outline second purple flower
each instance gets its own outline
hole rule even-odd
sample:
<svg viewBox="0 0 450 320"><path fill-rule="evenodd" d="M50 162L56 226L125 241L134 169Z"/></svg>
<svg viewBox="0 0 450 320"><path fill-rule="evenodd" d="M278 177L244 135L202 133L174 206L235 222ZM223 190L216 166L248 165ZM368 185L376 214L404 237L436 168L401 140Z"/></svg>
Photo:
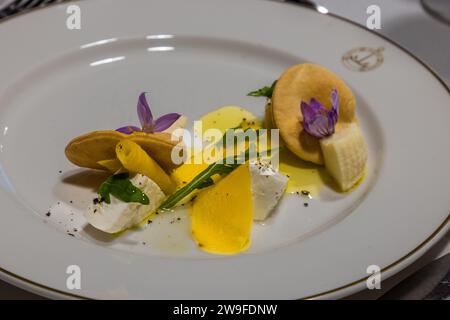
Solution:
<svg viewBox="0 0 450 320"><path fill-rule="evenodd" d="M130 125L121 127L115 130L125 134L130 134L136 131L139 131L148 133L161 132L169 128L175 122L179 119L181 115L177 113L169 113L164 115L160 117L155 120L152 113L148 103L146 99L146 95L144 91L139 96L137 107L137 113L141 124L141 128Z"/></svg>

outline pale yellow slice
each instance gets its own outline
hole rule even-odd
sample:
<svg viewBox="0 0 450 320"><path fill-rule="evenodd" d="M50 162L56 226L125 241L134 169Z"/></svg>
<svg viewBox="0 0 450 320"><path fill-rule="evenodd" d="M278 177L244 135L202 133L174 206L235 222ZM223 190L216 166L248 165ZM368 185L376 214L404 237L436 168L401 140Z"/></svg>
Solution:
<svg viewBox="0 0 450 320"><path fill-rule="evenodd" d="M253 215L253 208L251 188L251 179L248 164L243 164L236 169L230 174L219 181L213 186L199 193L192 206L192 230L193 236L201 249L210 253L223 254L235 254L246 250L250 244L250 238Z"/></svg>
<svg viewBox="0 0 450 320"><path fill-rule="evenodd" d="M320 141L326 168L330 175L335 179L342 191L346 191L353 187L364 175L366 164L368 157L368 150L362 133L358 124L352 123L338 131L328 138L322 139Z"/></svg>

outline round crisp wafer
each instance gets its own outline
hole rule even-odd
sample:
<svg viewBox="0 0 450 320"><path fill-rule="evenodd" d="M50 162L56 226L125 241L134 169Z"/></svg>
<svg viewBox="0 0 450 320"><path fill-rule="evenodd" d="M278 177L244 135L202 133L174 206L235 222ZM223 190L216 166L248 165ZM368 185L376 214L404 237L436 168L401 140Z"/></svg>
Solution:
<svg viewBox="0 0 450 320"><path fill-rule="evenodd" d="M171 135L167 133L154 133L134 132L128 135L115 131L108 130L104 131L94 131L80 136L69 142L65 149L65 153L70 162L78 166L88 168L105 170L106 169L97 162L116 158L115 150L117 143L124 139L129 139L139 145L144 150L168 173L176 167L171 158L172 149L179 141L171 141Z"/></svg>
<svg viewBox="0 0 450 320"><path fill-rule="evenodd" d="M326 108L331 109L331 93L333 89L337 90L339 97L339 117L337 125L337 129L343 124L357 121L355 113L356 101L351 89L335 74L327 69L321 66L313 64L299 64L291 67L284 72L278 80L274 89L272 100L272 113L274 124L280 131L281 136L289 150L302 159L308 161L318 164L323 164L324 162L318 139L308 134L303 128L303 119L300 108L301 101L309 103L310 99L314 98L323 104Z"/></svg>

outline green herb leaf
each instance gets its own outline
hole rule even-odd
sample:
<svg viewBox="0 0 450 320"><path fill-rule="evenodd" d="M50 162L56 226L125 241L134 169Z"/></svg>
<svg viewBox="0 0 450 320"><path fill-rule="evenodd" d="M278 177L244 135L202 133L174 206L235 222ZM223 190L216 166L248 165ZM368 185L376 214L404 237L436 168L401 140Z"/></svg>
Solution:
<svg viewBox="0 0 450 320"><path fill-rule="evenodd" d="M249 148L241 155L225 158L208 166L209 167L200 173L190 182L170 196L160 205L159 209L164 210L170 209L192 192L198 189L202 189L210 186L214 184L212 177L216 175L224 176L230 173L246 160L249 160ZM221 140L216 143L221 143L226 144L226 132ZM227 130L236 130L241 129L241 125ZM274 150L268 150L266 155L270 155ZM257 157L259 157L259 152L257 152ZM259 130L255 131L259 134ZM245 131L250 129L246 129Z"/></svg>
<svg viewBox="0 0 450 320"><path fill-rule="evenodd" d="M140 189L133 185L129 179L129 173L119 173L121 174L116 174L108 178L100 187L98 193L102 197L108 205L111 201L110 198L110 194L111 194L120 200L124 202L135 202L147 205L151 202L150 201L146 194L140 190Z"/></svg>
<svg viewBox="0 0 450 320"><path fill-rule="evenodd" d="M213 182L212 178L208 178L197 186L197 189L202 189L210 186L214 184L214 180Z"/></svg>
<svg viewBox="0 0 450 320"><path fill-rule="evenodd" d="M230 173L241 164L236 163L232 164L227 164L225 158L222 164L216 162L208 166L208 168L203 171L199 174L190 182L182 188L170 196L160 205L159 209L169 209L176 205L180 201L196 189L200 189L204 188L213 184L212 177L217 174L221 175Z"/></svg>
<svg viewBox="0 0 450 320"><path fill-rule="evenodd" d="M273 94L273 91L277 81L274 81L272 85L270 87L266 86L258 90L248 93L248 96L257 97L265 97L269 99L271 99Z"/></svg>
<svg viewBox="0 0 450 320"><path fill-rule="evenodd" d="M196 176L193 180L170 196L160 205L159 209L164 210L170 209L192 192L198 189L202 189L209 186L213 184L212 176L217 175L223 176L230 173L240 165L244 162L239 160L248 160L249 154L248 148L244 153L239 156L230 157L209 165L207 169L206 169ZM268 150L268 154L272 153Z"/></svg>

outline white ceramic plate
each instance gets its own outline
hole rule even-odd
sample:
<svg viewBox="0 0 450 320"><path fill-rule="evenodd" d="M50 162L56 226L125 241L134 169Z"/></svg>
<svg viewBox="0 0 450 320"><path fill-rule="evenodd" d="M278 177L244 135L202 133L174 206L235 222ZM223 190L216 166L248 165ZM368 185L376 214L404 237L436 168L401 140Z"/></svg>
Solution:
<svg viewBox="0 0 450 320"><path fill-rule="evenodd" d="M154 0L118 1L92 0L58 5L14 18L0 24L1 59L0 64L0 253L1 277L19 286L52 297L125 298L298 298L313 297L338 298L364 288L368 265L379 265L383 270L382 278L390 276L416 259L446 232L450 205L450 172L447 167L450 162L449 90L420 62L391 42L341 19L296 6L265 1L181 0ZM271 83L287 66L306 61L322 64L339 74L353 89L358 99L358 115L370 149L369 169L363 185L345 197L328 190L305 209L299 199L286 197L275 215L267 224L254 226L252 247L247 253L230 257L214 256L199 252L189 239L189 219L182 215L180 222L170 224L173 217L163 217L146 229L129 232L118 238L107 237L85 225L82 212L94 193L95 176L71 165L64 157L64 147L71 138L94 129L109 129L136 122L135 103L139 91L151 91L151 103L156 113L181 112L192 120L221 105L238 104L262 116L265 101L245 96L248 91ZM78 265L82 272L81 290L69 290L66 286L68 265ZM68 30L66 7L74 3L81 8L81 30ZM343 57L350 50L362 47L353 52L357 60L363 59L371 49L384 48L366 59L368 71L359 71L351 56ZM45 216L50 207L52 216Z"/></svg>

